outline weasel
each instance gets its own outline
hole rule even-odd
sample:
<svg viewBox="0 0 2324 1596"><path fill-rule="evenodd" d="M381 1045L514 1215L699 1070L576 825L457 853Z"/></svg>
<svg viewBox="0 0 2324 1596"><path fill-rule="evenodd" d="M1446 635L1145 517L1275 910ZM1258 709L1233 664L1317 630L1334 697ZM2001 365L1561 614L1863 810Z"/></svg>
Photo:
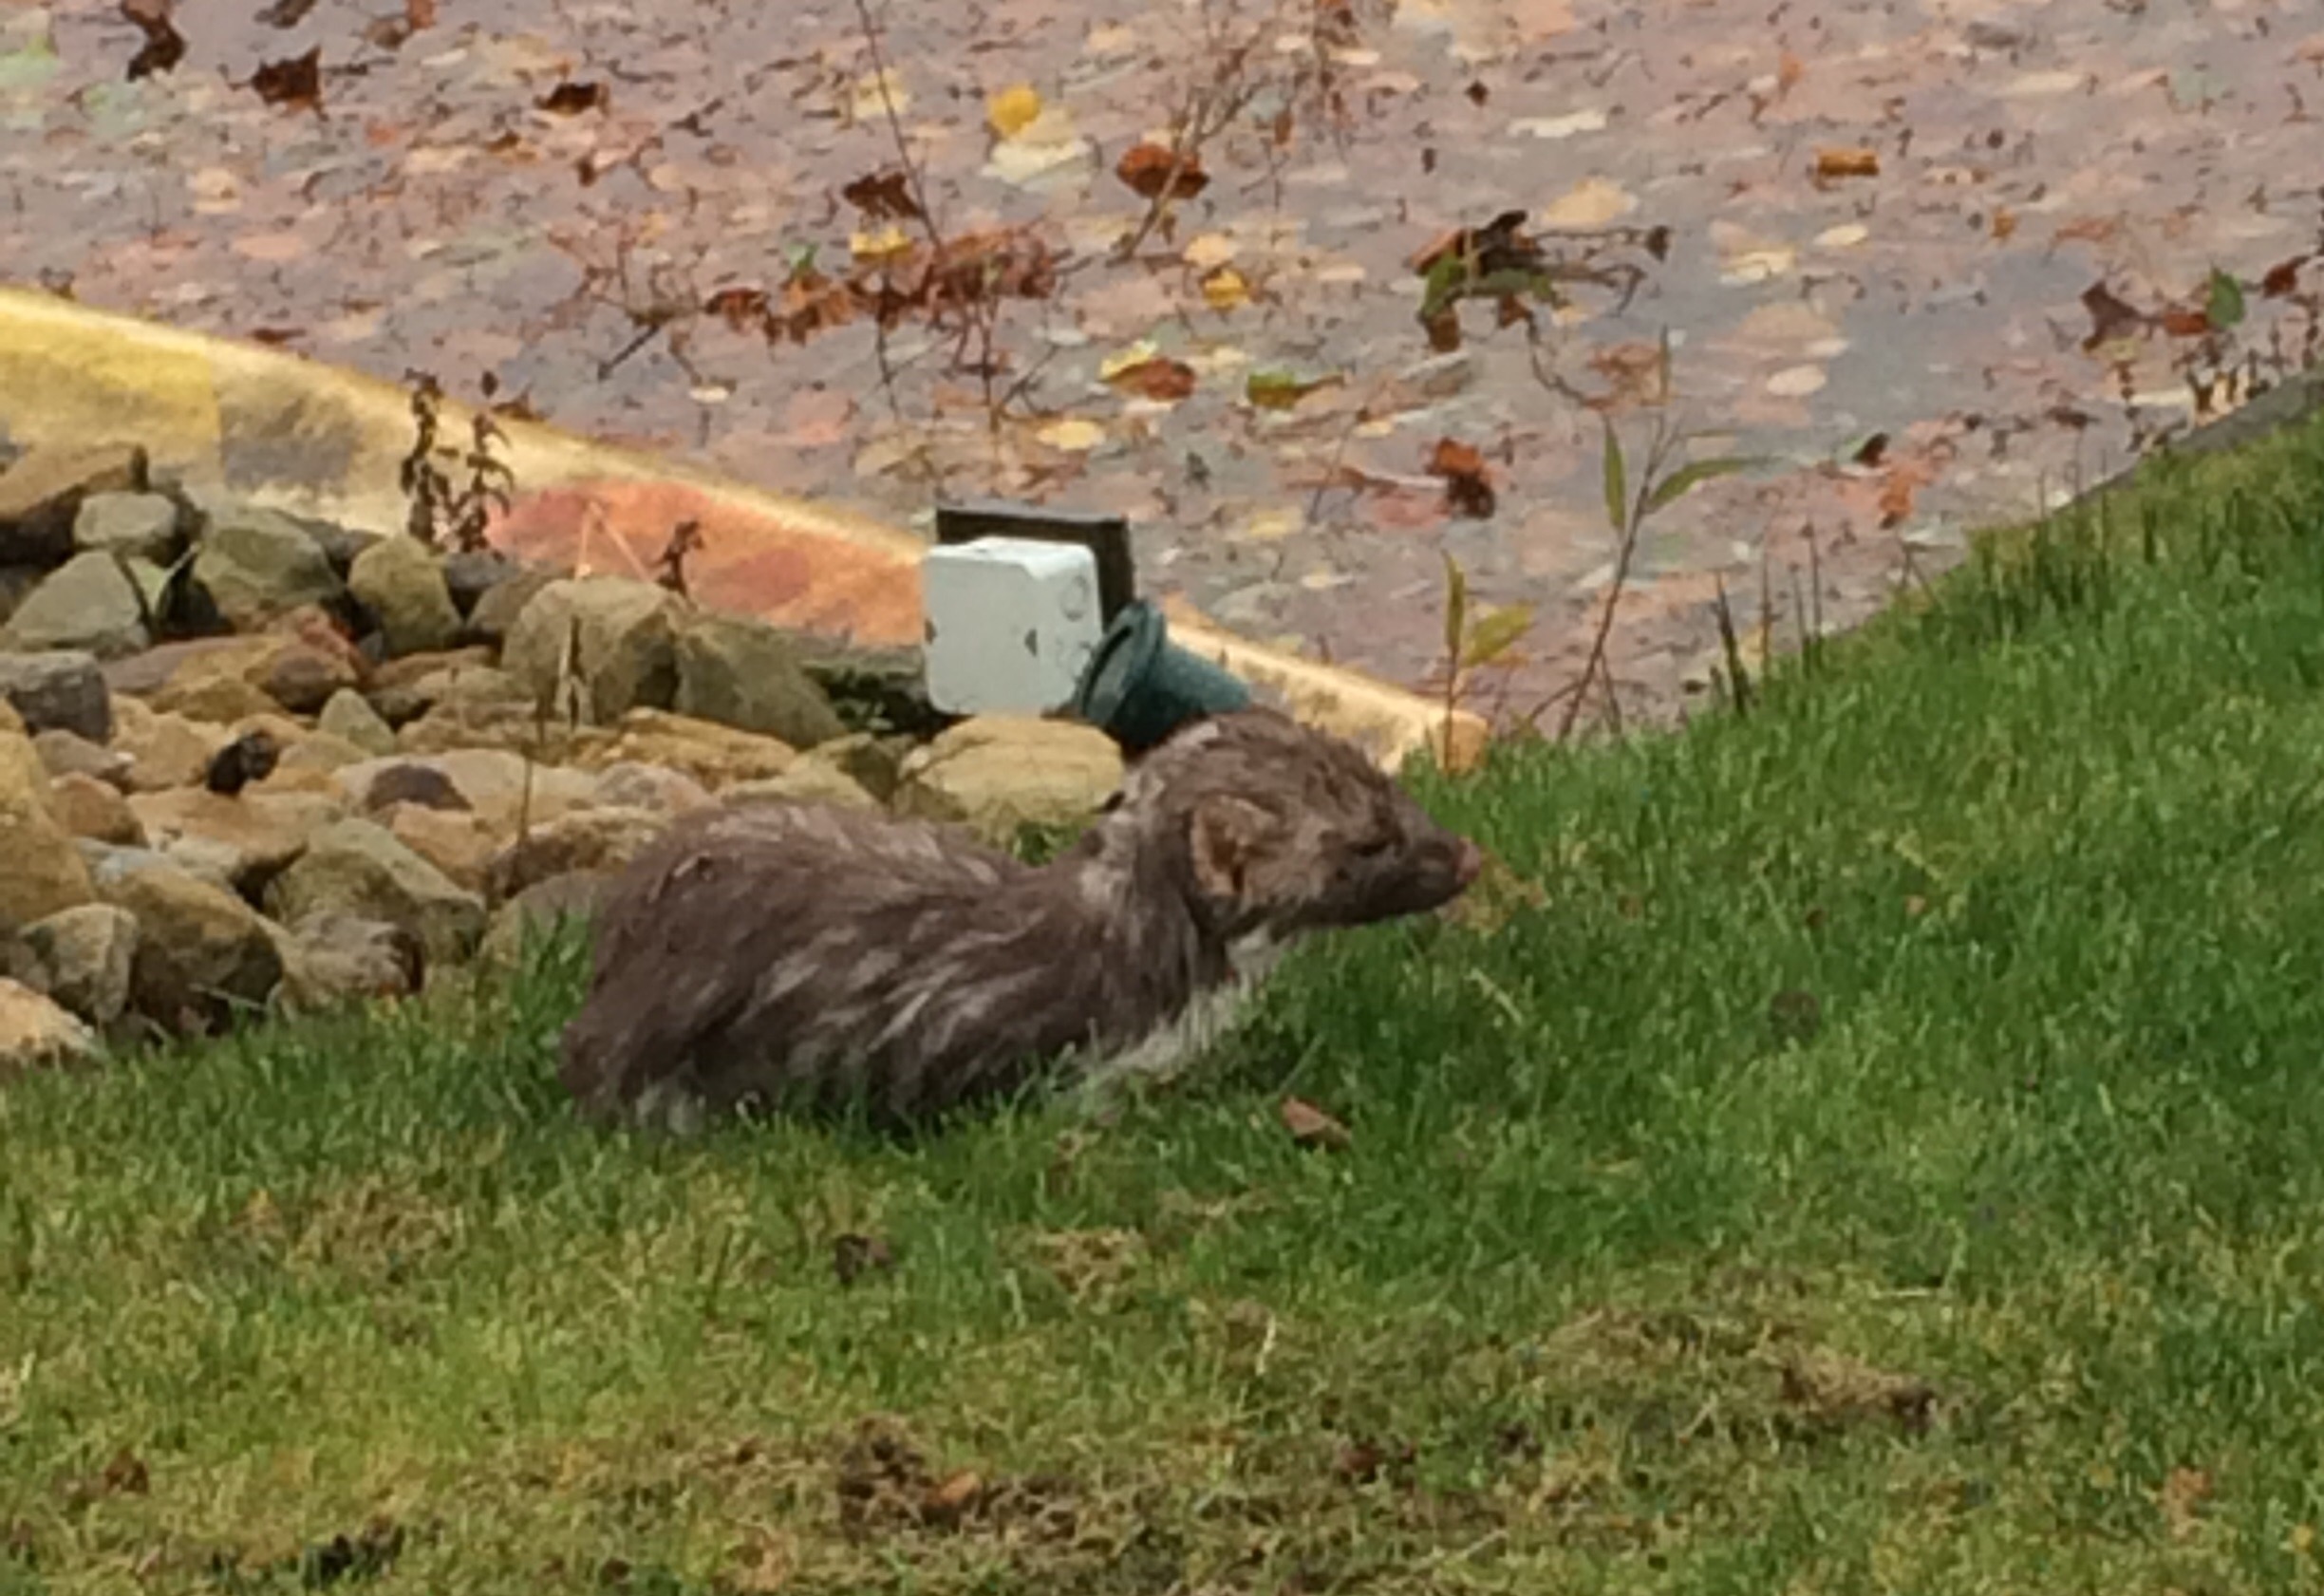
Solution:
<svg viewBox="0 0 2324 1596"><path fill-rule="evenodd" d="M614 878L597 908L589 995L563 1035L559 1077L588 1115L689 1129L732 1111L864 1110L872 1122L897 1128L1018 1090L1051 1067L1089 1080L1167 1071L1214 1036L1284 949L1305 934L1431 911L1457 898L1480 870L1481 851L1442 827L1354 745L1266 708L1193 721L1135 761L1087 831L1056 859L1037 867L979 844L955 828L788 800L752 800L685 816Z"/></svg>

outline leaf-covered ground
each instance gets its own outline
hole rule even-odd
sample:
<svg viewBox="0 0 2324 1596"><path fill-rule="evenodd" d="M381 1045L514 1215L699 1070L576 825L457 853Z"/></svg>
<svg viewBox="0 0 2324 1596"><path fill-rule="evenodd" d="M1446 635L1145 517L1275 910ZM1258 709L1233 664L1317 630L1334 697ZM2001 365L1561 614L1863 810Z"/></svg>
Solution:
<svg viewBox="0 0 2324 1596"><path fill-rule="evenodd" d="M780 6L665 0L238 0L172 12L168 0L65 0L0 11L0 269L101 304L281 344L392 377L422 367L469 398L483 385L565 425L703 456L741 477L910 519L944 493L1008 495L1133 515L1144 573L1236 627L1416 682L1438 663L1443 553L1461 561L1481 599L1540 607L1510 700L1519 710L1574 677L1617 553L1599 503L1599 410L1637 436L1669 332L1677 420L1779 466L1706 489L1654 522L1620 613L1614 654L1631 700L1665 702L1708 655L1715 583L1755 629L1763 592L1789 636L1805 610L1836 626L1953 554L1962 521L2021 512L2228 391L2315 356L2323 197L2313 179L2324 35L2299 0L1824 3L1820 0L1199 0L1160 6L1122 0L788 0ZM1415 256L1516 209L1565 301L1501 327L1490 294L1459 306L1460 348L1430 344ZM955 249L953 284L1000 289L996 315L928 325L928 252ZM1191 188L1158 219L1133 186ZM899 128L920 182L896 178Z"/></svg>

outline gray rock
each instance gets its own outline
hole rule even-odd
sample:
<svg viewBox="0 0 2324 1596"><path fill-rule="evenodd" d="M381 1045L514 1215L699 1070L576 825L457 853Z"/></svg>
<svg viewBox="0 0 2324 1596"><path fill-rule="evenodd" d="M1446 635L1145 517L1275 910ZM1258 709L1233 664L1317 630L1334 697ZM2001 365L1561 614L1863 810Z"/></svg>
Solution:
<svg viewBox="0 0 2324 1596"><path fill-rule="evenodd" d="M26 650L83 650L103 660L141 652L152 641L145 623L146 611L141 595L115 557L99 552L74 555L28 595L0 632L0 648Z"/></svg>
<svg viewBox="0 0 2324 1596"><path fill-rule="evenodd" d="M436 554L413 537L385 537L375 542L353 560L347 583L350 591L377 621L384 650L391 658L445 649L457 645L463 626Z"/></svg>
<svg viewBox="0 0 2324 1596"><path fill-rule="evenodd" d="M573 927L586 927L593 917L610 878L587 873L561 874L536 883L506 903L496 912L479 953L479 962L510 967L520 961L529 942Z"/></svg>
<svg viewBox="0 0 2324 1596"><path fill-rule="evenodd" d="M135 1012L170 1031L199 1031L264 1003L282 975L282 962L272 929L254 909L226 886L153 853L140 850L106 850L88 845L97 861L91 873L100 898L135 915L140 931L132 968L130 1004Z"/></svg>
<svg viewBox="0 0 2324 1596"><path fill-rule="evenodd" d="M328 605L343 596L342 581L320 543L300 522L277 512L251 506L223 506L214 511L193 565L193 580L226 624L238 631L256 631L272 620L308 605Z"/></svg>
<svg viewBox="0 0 2324 1596"><path fill-rule="evenodd" d="M114 726L103 671L94 654L70 649L32 654L0 653L0 698L10 704L30 732L64 729L98 744L108 742Z"/></svg>
<svg viewBox="0 0 2324 1596"><path fill-rule="evenodd" d="M67 730L52 729L37 733L31 741L43 765L52 779L67 776L87 776L120 791L127 791L131 762L127 756L112 748L100 745Z"/></svg>
<svg viewBox="0 0 2324 1596"><path fill-rule="evenodd" d="M173 499L157 493L109 493L89 494L80 504L73 524L73 542L78 551L111 553L166 567L183 550L184 529L180 509Z"/></svg>
<svg viewBox="0 0 2324 1596"><path fill-rule="evenodd" d="M546 570L515 570L478 593L465 610L467 636L495 646L504 642L522 612L542 591L561 578Z"/></svg>
<svg viewBox="0 0 2324 1596"><path fill-rule="evenodd" d="M364 819L345 819L315 833L302 856L275 880L265 900L277 918L289 924L314 913L338 912L400 926L420 939L431 967L459 962L472 953L487 924L483 902L475 894L461 890L434 866L380 826Z"/></svg>
<svg viewBox="0 0 2324 1596"><path fill-rule="evenodd" d="M99 1040L88 1025L52 999L14 980L0 978L0 1083L36 1070L94 1061L100 1055Z"/></svg>
<svg viewBox="0 0 2324 1596"><path fill-rule="evenodd" d="M650 583L606 575L555 581L543 588L521 611L504 645L502 667L523 683L529 696L561 710L575 699L582 718L595 724L608 724L635 707L668 708L677 686L676 639L688 607L675 594ZM569 666L577 690L567 693Z"/></svg>
<svg viewBox="0 0 2324 1596"><path fill-rule="evenodd" d="M351 914L326 911L309 915L286 929L280 938L286 971L276 993L277 1003L290 1012L312 1013L358 1003L399 999L418 992L424 979L425 951L415 934L402 926Z"/></svg>
<svg viewBox="0 0 2324 1596"><path fill-rule="evenodd" d="M701 613L687 622L677 640L677 685L673 706L678 713L776 738L801 750L845 734L846 729L824 692L802 669L790 638L777 628L752 617Z"/></svg>
<svg viewBox="0 0 2324 1596"><path fill-rule="evenodd" d="M268 885L304 853L314 836L345 816L347 804L335 797L310 792L245 792L229 796L196 786L134 796L127 801L153 849L202 874L223 878L240 894L254 901L262 896Z"/></svg>
<svg viewBox="0 0 2324 1596"><path fill-rule="evenodd" d="M497 652L488 647L474 646L440 652L413 655L382 664L372 674L365 692L372 706L390 726L399 726L422 715L435 704L434 695L470 671L497 668Z"/></svg>
<svg viewBox="0 0 2324 1596"><path fill-rule="evenodd" d="M41 968L41 989L73 1014L103 1031L116 1024L127 1009L140 930L133 913L110 904L90 904L53 914L24 929L23 940Z"/></svg>
<svg viewBox="0 0 2324 1596"><path fill-rule="evenodd" d="M443 555L442 572L452 602L463 617L471 617L479 600L489 591L526 573L525 569L499 553L490 550L459 551ZM542 572L541 586L553 577Z"/></svg>
<svg viewBox="0 0 2324 1596"><path fill-rule="evenodd" d="M933 736L949 724L949 718L935 709L928 697L923 651L915 648L850 648L801 653L801 667L821 686L848 729L882 735Z"/></svg>
<svg viewBox="0 0 2324 1596"><path fill-rule="evenodd" d="M393 753L396 747L394 731L363 695L350 688L341 688L324 704L317 721L317 731L339 738L371 757L383 757Z"/></svg>
<svg viewBox="0 0 2324 1596"><path fill-rule="evenodd" d="M74 521L81 503L92 494L145 491L148 469L146 451L141 445L107 443L85 447L35 447L0 473L0 564L53 565L65 559L71 551Z"/></svg>
<svg viewBox="0 0 2324 1596"><path fill-rule="evenodd" d="M706 788L685 773L634 761L624 761L609 766L598 773L594 788L594 802L599 806L647 810L672 817L704 807L713 801Z"/></svg>

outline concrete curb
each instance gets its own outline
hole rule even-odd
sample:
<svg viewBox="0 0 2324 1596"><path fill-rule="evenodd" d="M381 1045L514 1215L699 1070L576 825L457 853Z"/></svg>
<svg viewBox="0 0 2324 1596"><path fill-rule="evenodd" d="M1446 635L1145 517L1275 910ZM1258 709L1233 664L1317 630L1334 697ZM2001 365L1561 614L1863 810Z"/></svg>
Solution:
<svg viewBox="0 0 2324 1596"><path fill-rule="evenodd" d="M408 394L387 383L289 352L219 339L80 306L44 291L0 285L0 437L17 444L142 442L154 465L190 484L380 535L401 531L406 513L396 472L413 439ZM919 563L928 544L909 531L749 487L682 462L591 441L543 424L509 422L504 459L519 486L492 540L513 556L583 570L644 573L681 520L699 522L704 549L689 565L692 590L703 602L832 639L872 646L917 645L923 635ZM1392 685L1243 640L1171 606L1172 640L1248 679L1302 718L1357 740L1393 769L1413 753L1447 742L1443 705ZM1466 712L1452 719L1448 764L1467 769L1483 755L1487 725ZM448 400L440 409L447 441L465 442L471 411Z"/></svg>

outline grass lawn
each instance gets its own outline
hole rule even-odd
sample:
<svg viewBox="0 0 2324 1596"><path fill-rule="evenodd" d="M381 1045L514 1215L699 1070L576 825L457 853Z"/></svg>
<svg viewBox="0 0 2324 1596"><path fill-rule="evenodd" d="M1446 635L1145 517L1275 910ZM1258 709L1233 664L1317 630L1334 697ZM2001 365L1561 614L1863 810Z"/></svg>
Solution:
<svg viewBox="0 0 2324 1596"><path fill-rule="evenodd" d="M904 1148L784 1124L675 1145L597 1136L570 1119L550 1070L578 960L553 948L509 990L293 1028L0 1090L0 1592L147 1590L1145 1592L2282 1592L2324 1584L2324 424L2236 455L2155 478L2093 524L1997 540L1991 559L1775 683L1752 714L1587 754L1522 747L1429 798L1544 890L1498 923L1396 927L1309 950L1207 1076L1102 1131L1028 1110ZM1346 1120L1351 1147L1297 1146L1276 1114L1289 1091Z"/></svg>

